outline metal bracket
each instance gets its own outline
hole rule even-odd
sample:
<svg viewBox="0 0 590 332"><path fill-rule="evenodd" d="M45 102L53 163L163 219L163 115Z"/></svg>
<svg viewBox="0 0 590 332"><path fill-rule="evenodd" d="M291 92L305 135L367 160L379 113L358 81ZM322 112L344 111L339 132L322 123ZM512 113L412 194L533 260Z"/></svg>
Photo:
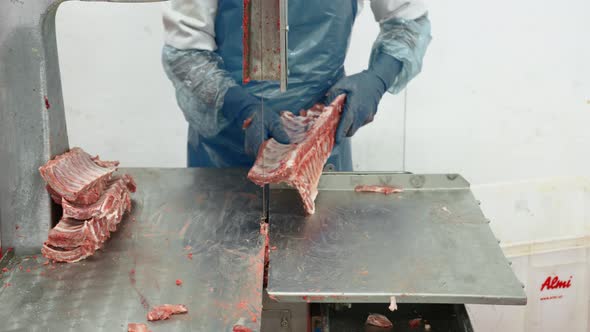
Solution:
<svg viewBox="0 0 590 332"><path fill-rule="evenodd" d="M13 247L17 254L25 254L37 252L43 243L51 226L52 216L51 201L44 188L44 184L37 169L52 157L69 149L56 41L55 16L59 5L65 0L52 0L16 1L0 1L0 120L0 178L0 241L3 248ZM153 2L153 0L143 1L124 0L115 2Z"/></svg>

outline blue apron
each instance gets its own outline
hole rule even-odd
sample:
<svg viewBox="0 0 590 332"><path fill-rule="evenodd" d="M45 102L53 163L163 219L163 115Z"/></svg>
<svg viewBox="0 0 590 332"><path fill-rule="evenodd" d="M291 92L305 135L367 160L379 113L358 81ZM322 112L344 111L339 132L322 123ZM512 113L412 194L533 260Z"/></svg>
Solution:
<svg viewBox="0 0 590 332"><path fill-rule="evenodd" d="M290 0L289 5L289 27L288 44L289 83L287 92L280 92L278 82L266 81L252 81L245 86L246 90L259 98L263 98L265 108L278 112L285 110L298 114L300 110L309 108L318 102L322 102L328 89L344 76L344 62L357 9L357 0ZM189 128L188 167L251 167L254 160L244 153L244 133L240 126L228 126L215 137L204 139L193 127ZM236 82L242 82L242 32L243 0L219 0L218 12L215 25L218 53L223 59L225 68ZM343 171L352 171L350 139L347 139L335 147L326 165L328 169Z"/></svg>

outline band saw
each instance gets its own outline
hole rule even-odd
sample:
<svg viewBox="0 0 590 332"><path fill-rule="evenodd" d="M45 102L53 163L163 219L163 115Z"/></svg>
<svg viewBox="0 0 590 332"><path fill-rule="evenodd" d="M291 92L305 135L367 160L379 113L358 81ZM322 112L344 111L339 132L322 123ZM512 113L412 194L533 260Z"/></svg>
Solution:
<svg viewBox="0 0 590 332"><path fill-rule="evenodd" d="M316 214L304 216L295 191L279 184L262 190L247 180L246 170L125 168L138 182L138 191L134 196L134 209L101 253L76 264L46 264L38 252L49 231L59 216L59 210L52 204L37 169L49 159L69 149L55 37L55 15L61 0L17 1L0 2L0 170L0 271L0 330L47 330L124 331L128 323L145 322L146 307L166 303L184 303L190 313L148 326L154 331L231 331L238 323L255 331L381 331L364 325L368 313L385 313L394 323L393 331L406 331L418 319L417 331L473 331L464 304L525 305L527 300L522 285L516 278L465 179L457 174L415 174L391 172L324 173L320 182ZM288 65L288 5L286 0L246 0L244 8L244 77L251 80L279 80L282 90L287 89ZM404 189L403 193L391 196L354 193L356 185L393 185ZM268 274L264 274L267 246L270 250ZM398 304L398 310L392 313L387 307ZM176 279L185 280L181 287L174 285ZM268 45L279 51L264 52Z"/></svg>

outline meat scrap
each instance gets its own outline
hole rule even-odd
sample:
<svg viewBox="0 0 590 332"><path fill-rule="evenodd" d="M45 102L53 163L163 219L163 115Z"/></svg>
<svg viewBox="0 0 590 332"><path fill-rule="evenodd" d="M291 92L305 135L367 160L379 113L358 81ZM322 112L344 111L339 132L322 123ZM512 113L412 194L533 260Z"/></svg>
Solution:
<svg viewBox="0 0 590 332"><path fill-rule="evenodd" d="M119 161L101 161L96 157L92 157L80 148L73 148L68 152L50 161L40 169L42 176L47 182L47 189L52 199L57 203L62 205L63 214L58 224L49 231L48 238L42 248L42 253L45 257L58 262L76 262L94 254L96 250L103 248L105 242L117 228L125 213L130 212L132 206L131 201L131 192L136 192L136 185L131 175L111 176L118 165Z"/></svg>
<svg viewBox="0 0 590 332"><path fill-rule="evenodd" d="M174 305L169 304L165 304L159 306L153 307L151 311L147 315L148 321L153 321L164 320L169 319L171 315L178 314L183 314L189 312L186 306L182 304Z"/></svg>
<svg viewBox="0 0 590 332"><path fill-rule="evenodd" d="M383 328L389 328L393 327L393 325L391 321L385 316L380 314L370 314L367 319L366 322L367 325L370 325Z"/></svg>
<svg viewBox="0 0 590 332"><path fill-rule="evenodd" d="M403 190L399 188L389 186L375 185L359 185L355 187L355 192L367 192L382 193L386 195L388 195L394 193L399 193L403 192Z"/></svg>
<svg viewBox="0 0 590 332"><path fill-rule="evenodd" d="M151 330L149 330L146 324L140 323L129 323L128 326L128 332L151 332Z"/></svg>
<svg viewBox="0 0 590 332"><path fill-rule="evenodd" d="M254 165L247 175L249 179L260 186L272 183L285 183L297 189L303 202L306 214L312 214L316 211L314 202L318 192L317 188L323 168L333 149L335 134L345 100L345 95L340 95L329 105L317 104L309 110L303 111L297 116L289 112L283 112L280 117L285 130L290 138L291 144L282 144L271 138L262 144Z"/></svg>
<svg viewBox="0 0 590 332"><path fill-rule="evenodd" d="M241 325L236 325L234 326L233 327L232 332L251 332L253 331L249 328Z"/></svg>
<svg viewBox="0 0 590 332"><path fill-rule="evenodd" d="M117 168L118 162L103 162L95 158L95 160L87 153L80 148L72 148L71 150L51 160L38 169L41 175L51 189L50 193L55 200L58 196L64 198L69 201L84 204L90 204L96 202L100 196L112 174Z"/></svg>
<svg viewBox="0 0 590 332"><path fill-rule="evenodd" d="M422 323L422 319L421 318L417 318L409 321L408 324L411 329L415 329L419 328Z"/></svg>

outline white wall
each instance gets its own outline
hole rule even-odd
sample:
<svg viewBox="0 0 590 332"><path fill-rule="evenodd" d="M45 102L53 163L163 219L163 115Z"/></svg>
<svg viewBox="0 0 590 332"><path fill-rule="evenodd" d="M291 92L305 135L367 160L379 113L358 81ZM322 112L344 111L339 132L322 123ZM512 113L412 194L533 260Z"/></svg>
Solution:
<svg viewBox="0 0 590 332"><path fill-rule="evenodd" d="M162 68L160 57L163 36L159 3L143 4L123 4L80 2L65 2L59 7L57 19L58 46L70 146L80 146L91 153L97 153L108 159L120 160L123 166L184 167L186 163L186 125L181 111L177 108L173 89Z"/></svg>

